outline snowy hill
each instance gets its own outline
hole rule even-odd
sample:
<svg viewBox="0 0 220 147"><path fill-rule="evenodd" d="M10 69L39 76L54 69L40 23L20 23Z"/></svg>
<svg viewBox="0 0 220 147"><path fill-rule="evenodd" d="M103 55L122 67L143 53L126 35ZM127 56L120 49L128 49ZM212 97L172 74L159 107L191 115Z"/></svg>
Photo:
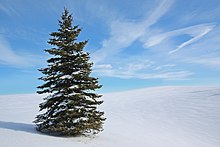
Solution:
<svg viewBox="0 0 220 147"><path fill-rule="evenodd" d="M156 87L154 88L147 88L125 92L106 94L103 95L104 103L100 109L105 111L105 115L107 119L104 127L105 131L94 137L86 137L64 138L49 136L36 132L32 123L32 121L38 112L38 105L42 100L42 96L34 94L16 95L4 95L0 96L0 147L29 147L30 145L33 147L82 147L86 146L101 147L177 147L220 147L220 87Z"/></svg>

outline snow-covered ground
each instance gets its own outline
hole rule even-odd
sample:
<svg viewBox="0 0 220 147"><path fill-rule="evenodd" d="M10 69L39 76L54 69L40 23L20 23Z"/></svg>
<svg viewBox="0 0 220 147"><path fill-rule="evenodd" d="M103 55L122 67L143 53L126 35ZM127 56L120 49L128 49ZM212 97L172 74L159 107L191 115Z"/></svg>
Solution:
<svg viewBox="0 0 220 147"><path fill-rule="evenodd" d="M105 94L103 95L104 103L100 109L105 111L105 115L107 118L103 132L94 137L79 137L71 138L47 136L36 131L32 122L38 111L38 105L42 100L42 96L34 94L16 95L4 95L0 96L0 146L3 147L84 147L157 147L220 147L220 87L154 87L124 92Z"/></svg>

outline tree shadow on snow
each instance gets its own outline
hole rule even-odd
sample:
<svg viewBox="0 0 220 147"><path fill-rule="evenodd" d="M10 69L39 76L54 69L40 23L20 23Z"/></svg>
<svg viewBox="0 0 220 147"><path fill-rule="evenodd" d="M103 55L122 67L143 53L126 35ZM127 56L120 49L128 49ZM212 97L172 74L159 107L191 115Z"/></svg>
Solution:
<svg viewBox="0 0 220 147"><path fill-rule="evenodd" d="M35 126L32 124L19 123L15 122L10 122L0 121L0 128L12 130L16 131L20 131L34 134L41 134L35 130Z"/></svg>
<svg viewBox="0 0 220 147"><path fill-rule="evenodd" d="M22 123L12 122L0 121L0 129L3 128L1 129L6 129L15 131L19 131L33 134L43 135L55 137L68 138L68 136L60 136L49 134L45 134L38 131L36 129L34 124L28 124ZM83 135L81 136L74 136L77 137L83 137L87 136L86 137L91 139L95 137L92 135Z"/></svg>

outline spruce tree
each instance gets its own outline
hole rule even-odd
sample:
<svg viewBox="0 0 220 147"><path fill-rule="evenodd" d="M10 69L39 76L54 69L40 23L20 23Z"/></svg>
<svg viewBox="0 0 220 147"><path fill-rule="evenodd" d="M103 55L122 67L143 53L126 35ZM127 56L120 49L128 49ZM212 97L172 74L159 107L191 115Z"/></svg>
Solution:
<svg viewBox="0 0 220 147"><path fill-rule="evenodd" d="M101 95L95 93L95 90L101 88L98 82L98 78L91 77L92 68L92 64L89 60L89 53L83 50L88 41L78 41L78 37L81 31L78 25L72 27L72 16L65 8L60 21L59 22L59 30L50 34L51 38L48 42L53 48L44 50L52 56L48 61L47 59L48 67L39 69L45 76L38 79L45 81L43 85L37 87L41 90L37 91L38 94L43 94L47 93L47 95L39 106L42 113L36 116L35 123L38 131L54 135L71 136L93 133L95 134L103 130L104 116L104 112L98 111L96 107L104 102L100 99Z"/></svg>

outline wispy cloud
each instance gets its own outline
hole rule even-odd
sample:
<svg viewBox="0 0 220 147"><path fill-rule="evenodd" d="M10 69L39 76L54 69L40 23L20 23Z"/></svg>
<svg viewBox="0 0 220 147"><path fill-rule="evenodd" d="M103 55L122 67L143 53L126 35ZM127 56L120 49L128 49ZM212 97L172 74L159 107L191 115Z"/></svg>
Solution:
<svg viewBox="0 0 220 147"><path fill-rule="evenodd" d="M163 72L159 73L145 74L147 73L143 74L138 74L137 77L139 77L141 79L156 79L171 80L186 80L188 77L193 75L195 73L188 71L173 71L171 72Z"/></svg>
<svg viewBox="0 0 220 147"><path fill-rule="evenodd" d="M157 65L153 61L144 59L143 57L139 56L136 60L132 60L126 59L129 61L125 63L122 58L118 65L113 65L107 62L107 59L117 54L128 47L136 41L142 41L144 35L149 36L148 32L150 32L150 27L156 23L169 9L173 2L172 0L163 0L152 12L150 16L146 16L142 21L137 21L117 20L113 21L110 26L110 38L106 39L102 42L102 48L97 51L92 55L92 59L95 64L94 71L98 74L102 76L106 76L124 78L152 79L177 80L185 79L194 74L188 71L182 70L174 70L175 64L171 64ZM169 36L180 34L184 32L188 31L188 33L194 29L186 29L167 33L165 36L160 35L165 38ZM151 45L157 45L150 42L147 43ZM194 32L195 35L199 33ZM193 34L193 32L190 33Z"/></svg>
<svg viewBox="0 0 220 147"><path fill-rule="evenodd" d="M201 56L203 57L198 57L190 58L186 61L188 62L192 64L192 63L195 64L200 64L205 65L209 67L215 68L215 69L219 70L220 66L220 58L218 57L213 57Z"/></svg>
<svg viewBox="0 0 220 147"><path fill-rule="evenodd" d="M103 61L106 57L111 56L119 52L132 44L141 34L143 30L143 29L141 26L131 22L124 22L116 21L111 24L111 34L110 32L111 37L110 38L103 41L102 44L102 48L97 51L93 54L92 53L92 58L93 62L97 63Z"/></svg>
<svg viewBox="0 0 220 147"><path fill-rule="evenodd" d="M219 59L220 53L220 37L219 39L220 28L217 24L216 27L209 33L200 41L195 42L189 46L187 46L185 47L185 51L178 55L176 55L179 59L180 57L181 62L192 65L196 66L199 65L203 65L200 67L209 68L208 70L214 72L219 70L220 68L220 57Z"/></svg>
<svg viewBox="0 0 220 147"><path fill-rule="evenodd" d="M143 79L155 79L172 80L183 80L188 78L188 77L193 75L195 73L193 73L189 71L180 70L176 71L162 71L160 70L156 72L152 72L153 70L151 66L140 64L134 64L132 65L130 64L124 67L110 67L112 68L107 67L99 68L95 68L94 71L96 73L100 76L104 76L115 77L126 79L134 78Z"/></svg>
<svg viewBox="0 0 220 147"><path fill-rule="evenodd" d="M175 79L185 79L195 74L183 66L189 64L213 65L215 67L219 65L219 61L217 56L204 57L201 52L200 57L196 51L208 49L210 47L197 43L216 30L217 23L207 23L210 22L216 22L210 20L190 23L186 22L182 25L175 24L175 21L182 18L174 14L170 16L170 13L176 13L170 8L174 8L177 3L175 0L155 0L150 7L144 12L142 8L138 14L144 14L135 20L123 16L123 12L115 10L113 5L108 7L108 2L101 1L93 2L88 0L82 4L80 1L74 2L74 6L70 8L79 22L86 22L86 24L93 23L95 19L102 27L106 25L105 32L107 37L102 40L99 45L102 46L91 54L91 60L95 63L94 70L97 74L104 76L108 76L124 78L155 79L162 79L166 80ZM27 66L33 62L30 56L33 55L24 55L24 53L20 53L11 47L9 42L5 38L1 37L0 40L0 50L2 53L0 56L0 64L4 64L18 66ZM50 6L49 9L57 13L62 10L59 2L57 1L53 4L48 1L47 0L46 5ZM31 36L31 34L39 34L39 30L37 28L37 33L29 30L29 34L18 32L20 38L22 35L24 39L31 39L35 40L40 36ZM14 14L15 5L12 7L0 4L0 10L8 15ZM164 22L160 21L164 18L166 19L172 17L174 25L166 24L166 27L162 26ZM134 57L128 50L135 50L132 45L138 43L138 50ZM186 15L191 17L183 20L189 20L193 21L195 15ZM187 36L187 40L178 40L182 35ZM73 5L72 1L66 1L65 5ZM200 14L195 10L193 13L197 16ZM20 8L21 13L23 14L27 13ZM192 52L193 47L198 49ZM144 3L142 5L149 4L149 2ZM35 6L37 8L43 5ZM186 13L187 12L183 12L185 17ZM173 54L178 52L180 54Z"/></svg>
<svg viewBox="0 0 220 147"><path fill-rule="evenodd" d="M3 5L7 3L0 3L0 13L2 11L4 13L10 16L11 16L15 14L16 14L16 12L14 8L9 5Z"/></svg>
<svg viewBox="0 0 220 147"><path fill-rule="evenodd" d="M133 21L119 20L117 19L111 23L110 27L111 31L110 34L110 38L106 39L102 42L102 47L92 55L92 58L93 62L97 63L103 61L106 57L111 56L130 46L133 42L139 39L145 32L149 27L158 21L160 17L164 15L169 9L173 1L171 0L163 0L159 5L152 13L149 17L147 17L142 21L139 22Z"/></svg>
<svg viewBox="0 0 220 147"><path fill-rule="evenodd" d="M187 64L198 64L215 67L219 67L219 60L216 55L204 56L204 54L210 53L215 50L219 50L218 45L219 47L219 33L211 38L207 37L214 32L216 32L216 28L218 27L217 22L211 20L196 22L184 22L184 25L176 25L174 30L168 25L166 29L159 25L159 28L157 25L165 14L170 11L174 11L170 9L175 2L171 0L161 0L157 6L147 15L143 16L142 19L136 20L120 19L124 17L116 17L110 21L108 21L110 29L109 38L103 40L101 44L101 48L92 54L92 59L96 66L95 71L101 75L125 78L154 79L185 79L193 75L195 71L191 71L187 70ZM115 58L115 56L120 56L120 53L126 52L126 50L136 42L142 42L143 52L136 56L138 63L132 59L123 59L123 55L121 58ZM193 13L198 17L200 13L195 10ZM184 16L191 16L191 13L184 13ZM172 16L179 20L178 16L172 15ZM206 43L200 43L202 39ZM209 41L214 39L214 43ZM178 52L180 54L173 54ZM148 56L150 51L150 57ZM150 60L146 60L147 57Z"/></svg>
<svg viewBox="0 0 220 147"><path fill-rule="evenodd" d="M119 63L115 65L109 64L105 64L95 65L94 68L94 72L98 75L100 76L115 77L126 79L134 78L139 79L154 79L173 80L183 80L188 78L188 77L193 75L195 73L185 70L176 68L176 64L159 64L147 59L143 59L139 58L134 61L133 59L126 59L131 62L122 61L122 63Z"/></svg>
<svg viewBox="0 0 220 147"><path fill-rule="evenodd" d="M158 66L153 69L158 71L159 70L163 70L169 68L175 67L177 65L173 64L167 64L159 66Z"/></svg>
<svg viewBox="0 0 220 147"><path fill-rule="evenodd" d="M168 38L183 34L189 34L194 38L182 44L178 47L178 50L183 47L192 43L207 33L214 27L213 24L206 24L194 26L177 30L172 31L158 35L152 36L150 27L159 21L159 20L169 9L173 2L172 0L163 0L152 12L150 16L146 16L142 21L115 20L111 22L110 29L110 37L102 42L102 47L92 55L92 59L95 64L94 71L98 74L102 76L107 76L123 78L128 78L151 79L178 80L185 79L188 77L193 75L195 73L185 70L175 69L176 65L172 63L156 65L153 60L147 60L140 56L136 56L137 60L128 60L121 59L115 64L108 63L108 58L111 58L130 46L136 41L143 42L143 37L147 36L150 37L144 45L146 47L150 47L156 45L160 43L164 40Z"/></svg>
<svg viewBox="0 0 220 147"><path fill-rule="evenodd" d="M171 5L172 5L174 1L172 0L162 0L158 6L158 8L157 6L149 17L147 17L147 18L143 23L143 25L145 26L145 30L146 29L157 22L169 9Z"/></svg>
<svg viewBox="0 0 220 147"><path fill-rule="evenodd" d="M177 48L170 51L169 50L169 54L170 54L174 53L178 51L182 48L193 43L201 38L212 30L215 26L215 24L211 23L207 23L209 24L201 24L184 28L179 29L163 33L156 35L151 37L145 42L144 47L147 48L154 46L161 43L163 41L167 39L181 35L186 34L192 37L192 38L180 44Z"/></svg>
<svg viewBox="0 0 220 147"><path fill-rule="evenodd" d="M23 54L19 54L13 51L13 50L7 40L5 39L1 36L0 37L0 53L1 51L0 58L0 64L9 65L19 67L27 67L32 65L34 61L33 55Z"/></svg>

